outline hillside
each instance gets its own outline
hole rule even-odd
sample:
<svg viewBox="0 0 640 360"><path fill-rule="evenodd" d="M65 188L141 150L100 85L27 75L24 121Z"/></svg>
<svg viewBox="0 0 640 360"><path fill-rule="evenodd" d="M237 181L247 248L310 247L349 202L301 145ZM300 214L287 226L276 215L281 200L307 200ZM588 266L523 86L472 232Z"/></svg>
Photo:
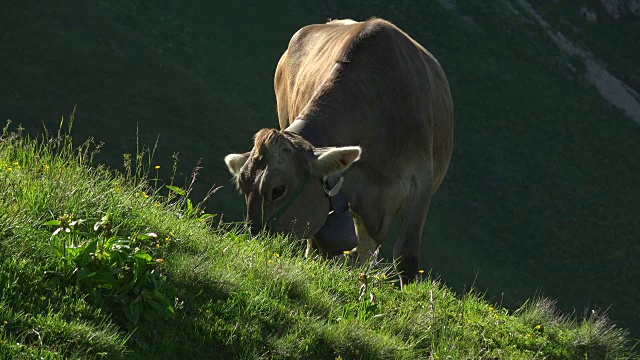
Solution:
<svg viewBox="0 0 640 360"><path fill-rule="evenodd" d="M0 116L22 124L30 134L40 134L45 124L51 133L76 105L75 140L90 138L106 143L94 161L122 170L123 153L136 153L136 140L151 147L160 136L154 160L160 167L157 175L166 181L172 174L172 153L179 153L177 181L187 178L200 157L204 161L192 196L199 201L212 184L225 185L206 203L206 211L228 220L240 220L245 206L230 184L222 158L227 153L249 149L251 136L260 128L276 126L272 78L275 65L290 37L301 26L341 17L363 19L374 15L391 20L431 50L446 70L453 92L456 115L454 156L447 179L433 202L427 222L422 266L460 295L473 284L492 301L516 309L539 292L556 299L563 313L580 315L593 309L606 309L614 322L640 336L638 245L640 230L638 174L640 167L640 127L607 102L581 75L579 58L567 58L516 2L481 4L470 1L455 1L447 8L436 2L389 5L383 2L284 1L276 5L242 1L223 4L195 0L178 3L129 1L66 2L58 5L13 3L0 14L0 57L3 91L0 101ZM611 65L611 71L634 86L637 69L626 62L637 57L633 49L609 51L616 43L609 37L634 28L632 19L619 26L600 15L609 30L577 32L573 39ZM569 23L580 28L583 24L563 18L579 10L566 2L536 2L536 8L553 26L563 30ZM587 4L597 10L597 1Z"/></svg>
<svg viewBox="0 0 640 360"><path fill-rule="evenodd" d="M487 300L473 288L459 295L426 274L420 283L412 284L399 291L397 275L387 263L370 263L354 269L345 262L303 258L303 245L285 238L253 237L241 225L213 228L217 220L190 202L190 189L149 177L157 168L144 157L134 156L125 176L91 164L98 148L91 141L75 149L65 129L53 137L33 141L6 127L0 137L0 184L3 189L0 212L0 359L41 359L208 359L212 358L263 359L409 359L484 358L623 359L633 357L627 333L597 312L572 320L558 313L550 299L533 299L514 311ZM171 190L167 196L161 195L160 189Z"/></svg>

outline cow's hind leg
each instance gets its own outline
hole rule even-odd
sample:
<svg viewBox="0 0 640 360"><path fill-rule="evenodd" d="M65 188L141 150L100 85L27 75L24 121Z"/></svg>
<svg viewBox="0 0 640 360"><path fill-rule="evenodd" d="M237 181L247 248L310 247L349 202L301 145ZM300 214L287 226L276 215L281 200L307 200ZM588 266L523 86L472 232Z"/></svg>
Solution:
<svg viewBox="0 0 640 360"><path fill-rule="evenodd" d="M427 176L428 181L419 181L417 176L413 176L411 182L411 187L404 207L402 213L402 222L399 234L394 246L393 252L394 262L398 271L400 272L401 286L416 278L418 271L422 233L428 209L430 204L432 192L432 176Z"/></svg>

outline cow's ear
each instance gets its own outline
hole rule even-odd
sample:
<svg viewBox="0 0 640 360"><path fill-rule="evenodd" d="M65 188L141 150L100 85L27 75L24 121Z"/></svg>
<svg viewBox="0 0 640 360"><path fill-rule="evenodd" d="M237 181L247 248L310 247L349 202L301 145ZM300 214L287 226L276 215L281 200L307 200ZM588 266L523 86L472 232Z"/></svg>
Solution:
<svg viewBox="0 0 640 360"><path fill-rule="evenodd" d="M352 164L360 158L361 150L360 146L349 146L345 147L316 148L314 152L316 159L312 165L314 173L325 176L346 170Z"/></svg>
<svg viewBox="0 0 640 360"><path fill-rule="evenodd" d="M230 154L225 157L224 160L230 172L233 176L237 176L239 174L240 170L247 160L249 156L249 152L241 154Z"/></svg>

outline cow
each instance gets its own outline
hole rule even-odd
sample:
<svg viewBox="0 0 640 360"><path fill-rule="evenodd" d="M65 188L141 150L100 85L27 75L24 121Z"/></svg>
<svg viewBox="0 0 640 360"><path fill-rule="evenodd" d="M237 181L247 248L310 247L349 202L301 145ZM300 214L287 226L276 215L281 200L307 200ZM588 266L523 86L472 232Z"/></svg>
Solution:
<svg viewBox="0 0 640 360"><path fill-rule="evenodd" d="M289 234L308 241L307 255L312 249L329 255L348 250L360 260L368 259L387 239L393 217L400 214L401 224L393 249L394 262L400 274L401 285L416 278L419 270L420 247L426 215L433 195L443 181L451 159L453 140L453 103L447 79L441 66L431 53L393 24L382 19L374 18L366 21L338 20L305 26L293 35L276 68L274 82L280 129L262 129L255 134L253 148L250 152L226 155L225 162L247 204L247 219L255 230L266 228L273 232ZM350 213L347 220L354 225L357 244L350 241L317 236L333 210L331 197L327 195L327 180L332 178L342 186L338 191L348 202Z"/></svg>

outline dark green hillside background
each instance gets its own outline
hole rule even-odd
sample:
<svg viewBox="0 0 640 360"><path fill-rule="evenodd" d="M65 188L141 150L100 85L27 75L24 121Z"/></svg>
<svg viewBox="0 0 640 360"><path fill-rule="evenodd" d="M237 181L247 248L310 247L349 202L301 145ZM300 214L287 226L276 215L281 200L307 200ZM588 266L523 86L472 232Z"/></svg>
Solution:
<svg viewBox="0 0 640 360"><path fill-rule="evenodd" d="M244 209L243 199L234 191L222 159L229 152L249 151L252 135L260 128L277 126L272 80L275 66L291 35L302 26L344 16L360 20L375 16L391 20L433 52L448 73L456 112L454 155L448 176L433 202L426 228L422 264L459 292L473 285L497 301L515 307L538 292L557 299L564 312L581 314L587 309L604 308L621 327L630 328L635 337L640 336L640 184L640 127L604 101L583 79L576 59L566 59L534 23L512 11L507 3L460 1L449 11L435 1L404 1L390 5L382 1L285 1L265 3L243 0L223 3L208 1L65 1L55 6L39 2L10 2L0 13L0 117L20 123L33 135L41 133L44 125L52 132L77 104L74 137L79 141L91 136L106 144L97 160L121 170L123 153L134 153L138 128L140 143L152 146L159 135L159 147L152 164L161 164L160 177L169 178L173 152L179 152L181 184L201 157L203 168L199 176L194 200L198 200L213 183L226 186L207 203L207 211L224 215L224 220L241 220ZM634 79L638 68L628 65L627 57L639 58L637 49L612 56L616 72ZM607 33L589 29L587 42L606 54L607 36L616 36L615 26L607 22ZM544 2L545 11L561 23L561 14L553 13L553 1Z"/></svg>

